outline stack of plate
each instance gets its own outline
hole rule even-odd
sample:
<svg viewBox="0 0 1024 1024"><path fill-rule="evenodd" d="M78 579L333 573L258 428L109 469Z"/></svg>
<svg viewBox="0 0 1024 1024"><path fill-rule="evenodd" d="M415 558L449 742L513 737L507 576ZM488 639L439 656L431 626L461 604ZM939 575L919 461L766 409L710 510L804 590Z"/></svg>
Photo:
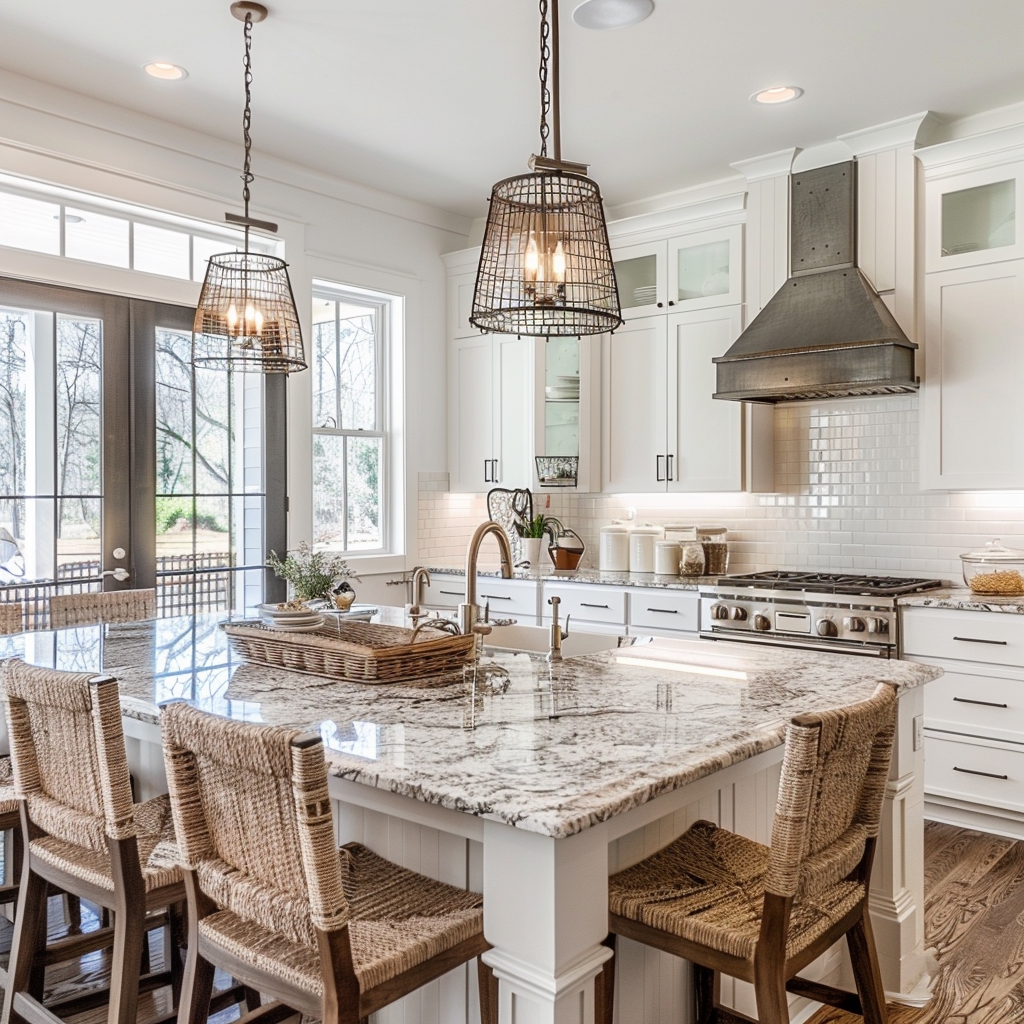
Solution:
<svg viewBox="0 0 1024 1024"><path fill-rule="evenodd" d="M556 378L559 384L552 386L547 386L545 390L546 396L549 400L578 401L580 397L580 380L579 376L560 375Z"/></svg>
<svg viewBox="0 0 1024 1024"><path fill-rule="evenodd" d="M638 286L633 289L634 304L638 306L649 305L655 303L657 298L656 292L657 288L656 284L650 285Z"/></svg>
<svg viewBox="0 0 1024 1024"><path fill-rule="evenodd" d="M323 616L318 612L314 612L307 608L289 609L281 609L275 604L260 604L259 609L262 621L276 630L295 632L305 632L315 630L323 625Z"/></svg>

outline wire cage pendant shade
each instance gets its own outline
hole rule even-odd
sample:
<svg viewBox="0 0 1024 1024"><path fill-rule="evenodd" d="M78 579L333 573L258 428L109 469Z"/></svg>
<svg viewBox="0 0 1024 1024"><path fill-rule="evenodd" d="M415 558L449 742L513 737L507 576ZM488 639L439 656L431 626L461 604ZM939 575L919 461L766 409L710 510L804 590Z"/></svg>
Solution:
<svg viewBox="0 0 1024 1024"><path fill-rule="evenodd" d="M306 368L300 323L285 261L277 257L250 251L250 227L276 232L277 225L249 217L251 173L251 31L253 23L266 19L267 9L253 0L238 0L230 6L232 15L244 23L244 62L245 104L243 116L244 163L242 172L244 215L226 214L226 220L244 226L244 251L219 253L209 258L193 325L192 362L199 366L227 370L254 370L265 373L287 373Z"/></svg>
<svg viewBox="0 0 1024 1024"><path fill-rule="evenodd" d="M540 0L541 155L531 158L532 173L506 178L493 186L469 322L484 331L548 337L593 335L611 331L622 325L615 273L600 191L584 165L561 160L558 60L558 0ZM548 138L553 134L554 159L547 158Z"/></svg>

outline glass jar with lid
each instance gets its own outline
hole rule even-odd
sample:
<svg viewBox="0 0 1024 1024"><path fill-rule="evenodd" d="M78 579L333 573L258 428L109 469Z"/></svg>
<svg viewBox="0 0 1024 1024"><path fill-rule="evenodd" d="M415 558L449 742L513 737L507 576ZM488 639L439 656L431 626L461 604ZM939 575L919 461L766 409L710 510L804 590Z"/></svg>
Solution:
<svg viewBox="0 0 1024 1024"><path fill-rule="evenodd" d="M998 596L1024 596L1024 551L1005 547L999 538L986 542L984 548L961 555L964 581L974 593Z"/></svg>
<svg viewBox="0 0 1024 1024"><path fill-rule="evenodd" d="M697 536L703 547L705 559L705 574L709 576L717 576L726 574L728 570L728 560L729 556L727 536L728 530L725 526L710 525L697 527Z"/></svg>

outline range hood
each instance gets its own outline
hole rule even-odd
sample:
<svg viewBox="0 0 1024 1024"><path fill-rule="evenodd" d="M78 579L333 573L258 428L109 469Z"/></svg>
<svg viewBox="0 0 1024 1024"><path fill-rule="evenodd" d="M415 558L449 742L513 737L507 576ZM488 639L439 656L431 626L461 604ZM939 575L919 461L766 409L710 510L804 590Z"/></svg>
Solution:
<svg viewBox="0 0 1024 1024"><path fill-rule="evenodd" d="M791 276L723 356L717 357L717 399L774 403L793 400L908 393L917 392L920 383L914 372L914 343L909 340L856 263L856 165L852 161L791 175L790 184L791 218Z"/></svg>

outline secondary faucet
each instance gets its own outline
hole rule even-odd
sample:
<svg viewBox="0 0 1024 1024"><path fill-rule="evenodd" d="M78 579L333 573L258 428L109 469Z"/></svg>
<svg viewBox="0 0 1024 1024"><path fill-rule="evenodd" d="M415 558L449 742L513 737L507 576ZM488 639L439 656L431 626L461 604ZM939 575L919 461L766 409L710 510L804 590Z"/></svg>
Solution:
<svg viewBox="0 0 1024 1024"><path fill-rule="evenodd" d="M564 632L559 622L559 613L560 599L557 595L551 597L548 602L552 609L552 620L550 628L550 639L547 660L550 662L562 660L561 642L569 636L568 627L569 617L566 618L566 628Z"/></svg>
<svg viewBox="0 0 1024 1024"><path fill-rule="evenodd" d="M481 543L486 536L491 533L495 535L499 548L501 563L501 573L503 578L512 578L513 557L508 536L500 525L490 520L477 527L467 547L465 601L459 605L458 623L462 634L471 634L479 616L479 608L477 604L477 565Z"/></svg>
<svg viewBox="0 0 1024 1024"><path fill-rule="evenodd" d="M418 566L413 570L410 582L410 602L409 615L415 617L420 616L420 605L422 598L422 586L425 582L426 586L431 586L431 577L429 572L425 567Z"/></svg>

